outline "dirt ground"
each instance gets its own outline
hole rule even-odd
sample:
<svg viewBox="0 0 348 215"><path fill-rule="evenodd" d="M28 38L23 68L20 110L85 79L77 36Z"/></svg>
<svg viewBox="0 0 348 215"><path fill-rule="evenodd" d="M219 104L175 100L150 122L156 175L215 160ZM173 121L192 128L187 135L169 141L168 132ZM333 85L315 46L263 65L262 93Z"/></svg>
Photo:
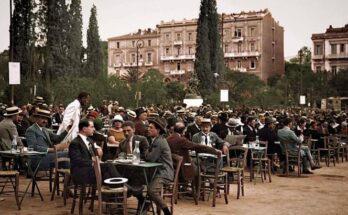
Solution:
<svg viewBox="0 0 348 215"><path fill-rule="evenodd" d="M239 214L265 214L269 215L274 214L280 215L285 214L302 214L306 215L310 214L323 215L344 215L348 214L348 162L344 162L329 167L324 166L320 169L316 170L314 175L303 175L299 178L294 176L290 177L284 177L279 174L272 175L272 183L266 182L262 183L259 179L255 184L246 179L245 190L245 196L236 200L236 185L231 185L231 192L229 196L229 204L226 205L223 198L218 198L216 207L211 207L211 201L199 201L199 205L194 205L193 199L179 199L178 205L175 205L174 212L177 215L194 215L198 214L202 215ZM48 215L70 215L71 199L68 199L67 206L64 206L61 197L57 197L54 201L50 201L50 194L48 190L47 182L43 181L38 183L44 195L44 202L40 201L38 195L31 197L29 194L24 200L22 206L22 210L18 211L13 196L5 195L1 195L0 198L6 198L0 202L0 215ZM21 186L20 190L23 190L28 180L22 177L20 180ZM135 198L130 199L130 207L135 207ZM87 205L85 205L84 214L95 214L87 209ZM78 214L77 207L74 214Z"/></svg>

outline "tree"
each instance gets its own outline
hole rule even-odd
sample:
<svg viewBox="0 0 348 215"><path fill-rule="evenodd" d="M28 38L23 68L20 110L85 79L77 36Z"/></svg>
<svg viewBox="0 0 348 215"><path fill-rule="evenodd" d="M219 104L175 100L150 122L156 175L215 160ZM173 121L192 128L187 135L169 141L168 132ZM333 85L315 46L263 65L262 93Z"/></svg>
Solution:
<svg viewBox="0 0 348 215"><path fill-rule="evenodd" d="M171 98L174 102L183 101L183 100L185 96L184 86L181 82L177 81L173 81L166 84L167 98Z"/></svg>
<svg viewBox="0 0 348 215"><path fill-rule="evenodd" d="M82 23L81 4L81 0L72 0L70 6L70 8L68 14L69 28L67 36L68 60L69 65L67 73L72 73L79 74L81 70L81 66L82 40Z"/></svg>
<svg viewBox="0 0 348 215"><path fill-rule="evenodd" d="M93 5L91 10L91 14L89 20L89 26L87 30L87 51L86 49L87 58L86 67L85 65L84 71L88 76L95 77L99 74L103 73L103 57L100 38L99 33L97 19L97 10L95 5Z"/></svg>
<svg viewBox="0 0 348 215"><path fill-rule="evenodd" d="M348 69L344 69L346 70L341 70L337 73L338 74L333 76L329 83L331 88L335 91L334 95L344 97L348 96L348 87L347 89L348 83Z"/></svg>
<svg viewBox="0 0 348 215"><path fill-rule="evenodd" d="M210 54L210 48L208 35L209 33L209 23L207 18L208 14L208 0L201 0L200 12L197 25L197 31L196 44L195 61L194 66L195 72L199 81L199 91L203 90L212 91L213 87L212 83L214 83L214 77L211 71Z"/></svg>

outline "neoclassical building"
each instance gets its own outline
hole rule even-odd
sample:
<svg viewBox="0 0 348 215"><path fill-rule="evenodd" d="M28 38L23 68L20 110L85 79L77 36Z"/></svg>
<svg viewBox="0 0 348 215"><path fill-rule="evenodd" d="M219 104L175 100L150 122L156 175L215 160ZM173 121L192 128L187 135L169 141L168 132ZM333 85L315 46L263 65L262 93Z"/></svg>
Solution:
<svg viewBox="0 0 348 215"><path fill-rule="evenodd" d="M325 33L312 34L312 60L311 64L312 70L316 72L321 71L329 71L333 73L333 74L337 73L341 69L348 69L348 23L343 27L333 28L331 25L327 28Z"/></svg>
<svg viewBox="0 0 348 215"><path fill-rule="evenodd" d="M175 80L186 81L194 71L197 19L184 20L178 21L173 20L168 22L161 21L154 30L150 29L143 30L139 30L135 33L113 37L108 39L108 71L109 75L114 74L120 75L127 72L132 67L144 72L150 68L154 68L160 71L170 80ZM271 75L284 73L284 29L273 18L269 10L265 9L260 11L254 11L220 15L220 27L222 48L224 53L225 65L234 70L251 73L259 76L261 80L266 81Z"/></svg>

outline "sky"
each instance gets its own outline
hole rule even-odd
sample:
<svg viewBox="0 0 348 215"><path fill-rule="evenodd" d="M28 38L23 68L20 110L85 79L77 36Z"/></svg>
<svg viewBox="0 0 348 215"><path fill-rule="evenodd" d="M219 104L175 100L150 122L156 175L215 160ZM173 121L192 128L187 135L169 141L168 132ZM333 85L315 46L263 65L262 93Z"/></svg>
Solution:
<svg viewBox="0 0 348 215"><path fill-rule="evenodd" d="M284 29L284 54L286 58L296 55L299 49L305 46L311 47L311 35L314 33L324 33L329 26L338 27L342 27L348 23L348 15L347 11L348 5L348 0L216 0L218 12L227 14L236 13L243 11L257 11L268 8L274 18ZM155 28L162 20L166 21L198 18L199 12L200 0L81 0L82 4L83 26L83 35L85 39L91 7L94 3L97 8L97 17L99 28L99 33L102 40L106 40L111 37L122 35L137 31L137 29ZM9 47L9 28L10 18L9 0L0 0L0 52Z"/></svg>

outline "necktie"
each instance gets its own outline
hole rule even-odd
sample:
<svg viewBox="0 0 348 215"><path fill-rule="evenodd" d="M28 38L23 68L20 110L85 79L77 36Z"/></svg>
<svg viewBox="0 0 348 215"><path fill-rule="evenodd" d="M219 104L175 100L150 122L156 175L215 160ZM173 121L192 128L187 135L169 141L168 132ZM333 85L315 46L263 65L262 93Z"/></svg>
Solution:
<svg viewBox="0 0 348 215"><path fill-rule="evenodd" d="M208 145L208 135L205 135L205 145Z"/></svg>

